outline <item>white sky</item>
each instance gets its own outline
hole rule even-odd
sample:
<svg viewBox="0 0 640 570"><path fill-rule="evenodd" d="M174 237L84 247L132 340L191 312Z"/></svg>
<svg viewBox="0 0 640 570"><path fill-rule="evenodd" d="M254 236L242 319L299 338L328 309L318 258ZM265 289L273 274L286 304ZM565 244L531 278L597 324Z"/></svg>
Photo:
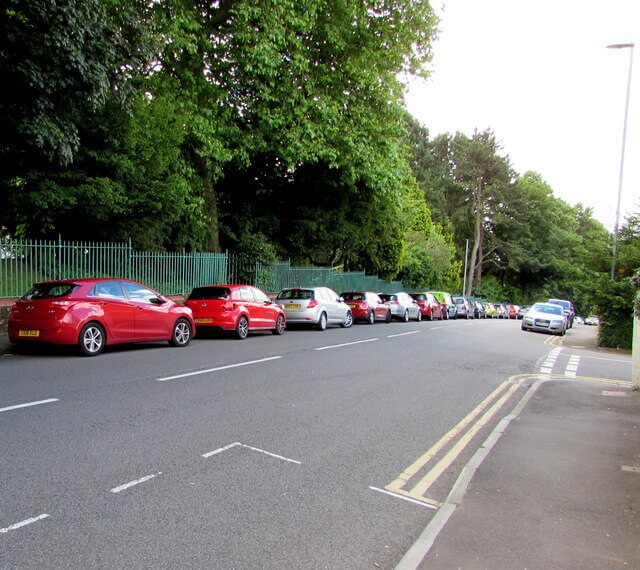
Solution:
<svg viewBox="0 0 640 570"><path fill-rule="evenodd" d="M406 97L408 110L429 129L431 137L444 132L473 134L474 129L492 129L517 172L537 171L554 190L554 195L573 205L580 202L593 208L595 217L611 230L615 220L630 49L605 49L608 44L634 42L633 71L627 130L620 225L628 213L640 211L640 0L432 0L432 4L441 17L439 38L434 45L433 73L428 80L412 82Z"/></svg>

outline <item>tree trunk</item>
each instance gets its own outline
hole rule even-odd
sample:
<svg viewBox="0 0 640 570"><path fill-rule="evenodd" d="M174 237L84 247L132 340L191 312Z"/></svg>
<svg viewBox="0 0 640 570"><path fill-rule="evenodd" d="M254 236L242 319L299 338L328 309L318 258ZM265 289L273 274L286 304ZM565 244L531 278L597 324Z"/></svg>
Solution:
<svg viewBox="0 0 640 570"><path fill-rule="evenodd" d="M471 258L468 266L467 285L465 295L469 296L473 290L475 271L475 266L478 259L478 255L482 238L481 233L481 209L476 207L475 224L475 237L472 249Z"/></svg>
<svg viewBox="0 0 640 570"><path fill-rule="evenodd" d="M220 252L219 235L219 225L217 203L215 187L206 159L200 155L197 148L190 144L185 147L187 155L195 170L201 179L205 206L205 213L209 219L209 229L205 238L204 248L210 252Z"/></svg>

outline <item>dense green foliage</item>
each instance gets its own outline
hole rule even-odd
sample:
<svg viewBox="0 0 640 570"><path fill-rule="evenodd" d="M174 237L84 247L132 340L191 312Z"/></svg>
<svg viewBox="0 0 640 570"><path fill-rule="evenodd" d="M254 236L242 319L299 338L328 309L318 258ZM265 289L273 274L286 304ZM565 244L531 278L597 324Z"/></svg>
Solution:
<svg viewBox="0 0 640 570"><path fill-rule="evenodd" d="M430 136L427 128L409 117L403 107L403 78L425 74L437 23L429 3L413 0L161 0L154 2L123 0L8 0L0 10L0 76L9 88L0 92L0 229L11 235L88 240L130 240L143 249L234 250L250 260L290 259L294 264L320 264L402 280L408 287L449 289L502 300L530 302L551 296L574 299L581 314L599 311L613 324L624 315L628 279L640 265L640 216L631 217L621 229L617 281L606 281L611 259L611 236L586 207L564 203L537 172L516 173L491 130ZM604 324L605 344L622 342L610 332Z"/></svg>
<svg viewBox="0 0 640 570"><path fill-rule="evenodd" d="M633 315L640 319L639 293L640 287L640 213L635 213L626 219L619 232L619 252L617 266L617 279L613 281L602 275L596 289L595 312L601 316L601 324L599 332L599 344L602 346L631 349L633 333Z"/></svg>

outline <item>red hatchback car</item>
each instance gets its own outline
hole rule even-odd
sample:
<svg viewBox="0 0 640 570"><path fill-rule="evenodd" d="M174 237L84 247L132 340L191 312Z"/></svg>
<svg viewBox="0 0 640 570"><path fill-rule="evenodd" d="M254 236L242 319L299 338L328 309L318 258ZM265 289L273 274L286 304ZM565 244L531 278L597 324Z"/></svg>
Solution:
<svg viewBox="0 0 640 570"><path fill-rule="evenodd" d="M391 320L391 312L389 308L376 293L364 291L354 291L352 292L345 292L340 295L346 304L350 307L354 320L363 320L372 325L377 319L389 323Z"/></svg>
<svg viewBox="0 0 640 570"><path fill-rule="evenodd" d="M250 331L259 330L271 330L273 334L283 335L286 325L286 319L284 311L280 306L271 301L263 291L250 285L209 285L194 288L184 304L193 311L195 323L198 329L217 329L234 331L239 339L245 339Z"/></svg>
<svg viewBox="0 0 640 570"><path fill-rule="evenodd" d="M416 301L420 308L423 319L427 319L432 321L436 319L442 320L444 317L442 309L442 306L432 293L421 292L409 293L409 295Z"/></svg>
<svg viewBox="0 0 640 570"><path fill-rule="evenodd" d="M8 329L10 341L14 343L44 342L56 344L77 345L84 355L94 356L100 353L106 345L165 340L178 347L186 346L190 341L195 327L191 311L137 282L112 278L94 279L65 280L37 283L20 299L14 304L9 316Z"/></svg>

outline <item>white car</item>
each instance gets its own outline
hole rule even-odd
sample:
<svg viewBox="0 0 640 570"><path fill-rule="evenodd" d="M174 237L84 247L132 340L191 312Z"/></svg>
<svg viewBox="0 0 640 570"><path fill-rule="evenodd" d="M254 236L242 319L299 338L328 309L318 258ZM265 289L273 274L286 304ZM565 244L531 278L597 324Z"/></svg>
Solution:
<svg viewBox="0 0 640 570"><path fill-rule="evenodd" d="M328 324L337 324L345 328L351 327L353 323L353 316L350 308L336 292L326 287L284 288L277 296L275 302L285 310L287 324L307 324L315 327L321 331L325 330Z"/></svg>
<svg viewBox="0 0 640 570"><path fill-rule="evenodd" d="M408 294L404 292L390 294L388 293L380 293L379 295L382 300L390 309L392 317L407 322L410 320L422 321L422 315L420 307L417 302Z"/></svg>
<svg viewBox="0 0 640 570"><path fill-rule="evenodd" d="M525 331L533 331L546 332L559 335L561 336L565 334L568 327L568 323L562 306L549 303L535 303L527 312L524 316L522 322L521 329Z"/></svg>

